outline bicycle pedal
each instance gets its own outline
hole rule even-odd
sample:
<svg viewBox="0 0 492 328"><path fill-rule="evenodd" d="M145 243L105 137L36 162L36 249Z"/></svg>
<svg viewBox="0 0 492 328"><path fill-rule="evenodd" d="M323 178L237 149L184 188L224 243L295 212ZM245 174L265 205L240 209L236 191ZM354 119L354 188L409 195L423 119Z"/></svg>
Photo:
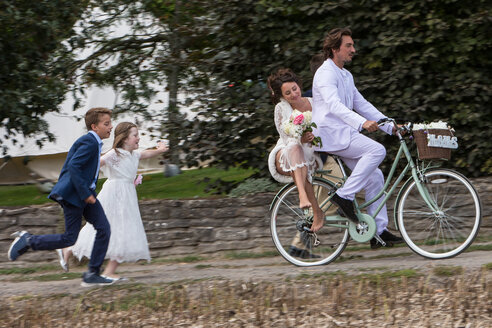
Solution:
<svg viewBox="0 0 492 328"><path fill-rule="evenodd" d="M384 242L380 236L376 234L374 237L384 248L387 244L385 241Z"/></svg>

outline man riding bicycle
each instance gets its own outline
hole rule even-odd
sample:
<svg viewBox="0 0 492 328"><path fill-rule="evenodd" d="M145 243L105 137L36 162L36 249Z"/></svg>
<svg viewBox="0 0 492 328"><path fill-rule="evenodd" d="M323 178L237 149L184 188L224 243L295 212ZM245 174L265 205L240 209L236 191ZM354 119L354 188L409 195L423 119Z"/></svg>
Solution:
<svg viewBox="0 0 492 328"><path fill-rule="evenodd" d="M336 204L347 218L355 223L359 221L353 207L353 201L356 193L364 189L366 201L372 199L384 188L384 176L378 167L385 157L386 153L384 146L360 133L362 129L374 133L378 128L391 135L395 132L393 125L385 125L378 127L377 121L386 117L362 96L355 86L352 74L344 68L345 64L350 63L355 53L351 30L347 28L337 28L330 31L324 40L323 49L325 60L321 67L316 71L313 82L313 121L317 123L318 128L315 134L320 136L323 142L320 151L339 156L352 172L343 186L334 195L331 201ZM396 243L402 243L403 239L394 235L387 230L388 218L386 206L383 206L375 218L377 229L376 233L389 247ZM376 210L382 198L368 206L368 212L372 215ZM375 249L382 246L374 237L371 241L371 248Z"/></svg>

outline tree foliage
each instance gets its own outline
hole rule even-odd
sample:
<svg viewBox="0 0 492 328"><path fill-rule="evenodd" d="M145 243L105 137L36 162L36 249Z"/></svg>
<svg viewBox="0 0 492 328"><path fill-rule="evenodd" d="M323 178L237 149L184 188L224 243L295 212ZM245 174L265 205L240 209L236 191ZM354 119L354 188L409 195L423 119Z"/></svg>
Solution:
<svg viewBox="0 0 492 328"><path fill-rule="evenodd" d="M203 120L196 123L190 139L189 159L214 160L214 164L226 166L239 164L248 167L255 167L268 176L266 167L268 151L278 137L273 122L273 106L270 102L265 82L268 75L278 67L290 67L304 78L305 88L310 87L309 58L320 51L324 34L333 27L348 26L352 29L358 55L347 68L352 72L361 93L381 111L402 121L425 122L442 119L453 126L460 141L460 149L453 154L453 159L448 165L461 169L471 175L492 174L492 129L488 128L491 122L491 56L486 55L492 50L491 28L492 18L488 1L476 1L469 3L454 0L397 2L391 1L280 1L228 0L214 2L214 7L221 7L213 15L214 28L212 38L215 44L209 64L216 83L211 95L197 111ZM389 155L398 146L394 140L380 135L374 136L389 147Z"/></svg>
<svg viewBox="0 0 492 328"><path fill-rule="evenodd" d="M215 166L228 167L234 165L258 168L261 175L268 176L267 155L278 137L273 120L273 108L266 85L266 79L276 68L289 67L302 77L305 90L311 86L310 57L320 51L325 33L333 27L348 26L352 29L357 51L354 61L347 67L354 75L358 88L365 97L384 113L403 121L424 122L446 120L453 126L460 141L460 147L448 164L470 175L492 174L492 131L489 127L491 114L491 76L492 18L490 4L485 0L471 2L418 0L399 2L384 0L343 0L339 1L221 0L211 1L195 0L89 0L63 6L64 0L36 2L40 5L9 1L7 7L16 9L17 16L0 7L0 36L15 45L6 49L16 55L9 59L5 49L0 56L10 64L3 67L1 92L11 98L0 98L15 113L9 117L2 116L2 123L8 122L10 129L21 128L26 133L42 129L40 125L30 125L25 122L40 122L39 117L60 102L66 89L67 76L72 77L73 87L83 99L83 89L92 84L113 86L123 99L116 112L130 111L142 113L150 120L158 119L147 111L148 103L155 97L158 87L164 84L187 97L182 105L192 106L195 115L191 118L164 104L161 108L170 115L163 124L165 131L171 134L174 148L180 140L179 149L186 154L186 165L198 165L206 160ZM9 26L15 30L25 29L27 45L37 43L33 33L42 29L50 38L33 51L21 48L23 43L10 38ZM47 2L58 8L66 8L43 22L28 19L31 8L52 8ZM66 50L74 52L88 47L94 51L90 56L71 62ZM397 146L394 139L377 134L375 138L387 145L391 154ZM126 24L131 27L123 36L110 33L116 24ZM74 36L71 29L76 15L82 15L78 32ZM83 15L78 11L84 4L86 9ZM15 79L16 86L7 85Z"/></svg>
<svg viewBox="0 0 492 328"><path fill-rule="evenodd" d="M92 0L81 20L81 30L69 41L78 50L91 49L90 55L77 60L70 70L77 76L76 88L78 97L82 103L85 88L92 85L112 87L120 97L120 101L113 110L114 114L125 113L136 113L151 121L160 120L163 128L152 132L156 135L163 133L168 136L174 161L180 161L177 157L180 132L180 124L187 124L179 111L178 93L192 92L192 85L200 82L202 71L196 69L195 52L201 52L206 46L206 35L196 22L201 14L201 1L161 0L145 0L141 1L125 0ZM149 111L150 101L160 102L162 109L157 115ZM159 91L163 91L165 85L169 95L169 102L157 98ZM195 81L183 90L183 81Z"/></svg>
<svg viewBox="0 0 492 328"><path fill-rule="evenodd" d="M80 17L85 5L85 1L63 0L37 1L13 0L3 0L0 5L0 76L0 126L6 131L6 135L0 137L0 145L5 153L6 149L2 140L12 137L15 144L15 135L36 136L40 147L45 140L52 140L53 136L48 130L47 124L42 118L43 114L52 111L57 111L57 105L63 101L68 88L69 77L66 70L72 59L72 55L67 46L61 42L71 36L73 32L72 28L74 24Z"/></svg>

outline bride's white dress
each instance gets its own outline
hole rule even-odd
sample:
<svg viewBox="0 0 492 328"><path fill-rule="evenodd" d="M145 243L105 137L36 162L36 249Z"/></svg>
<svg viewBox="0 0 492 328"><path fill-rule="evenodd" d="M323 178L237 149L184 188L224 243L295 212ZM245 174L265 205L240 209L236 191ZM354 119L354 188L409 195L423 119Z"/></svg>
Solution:
<svg viewBox="0 0 492 328"><path fill-rule="evenodd" d="M103 156L106 165L100 167L107 179L97 197L103 208L111 227L111 235L106 258L120 262L134 262L141 259L150 260L148 244L138 205L138 200L134 182L137 172L140 154L137 150L131 152L118 148L118 154L113 148ZM72 248L73 254L80 260L83 256L90 258L96 232L92 224L86 223L81 230L76 243Z"/></svg>
<svg viewBox="0 0 492 328"><path fill-rule="evenodd" d="M301 167L306 166L308 170L307 179L312 183L312 176L315 172L316 168L322 168L323 164L320 157L315 152L315 148L306 143L301 144L299 138L292 137L286 134L282 125L288 121L293 111L293 109L286 99L281 98L279 103L275 107L275 125L280 136L276 145L269 154L268 163L270 173L274 179L281 183L289 183L294 181L291 176L282 175L277 171L276 164L276 154L281 151L279 162L280 166L284 172L290 172ZM302 147L302 152L297 151L298 146ZM307 98L311 104L313 99Z"/></svg>

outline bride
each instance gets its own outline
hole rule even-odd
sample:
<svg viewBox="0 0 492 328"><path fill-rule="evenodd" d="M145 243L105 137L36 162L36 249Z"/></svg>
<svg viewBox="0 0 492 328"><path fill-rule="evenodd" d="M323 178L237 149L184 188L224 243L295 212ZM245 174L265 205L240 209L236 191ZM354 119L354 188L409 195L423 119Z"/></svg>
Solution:
<svg viewBox="0 0 492 328"><path fill-rule="evenodd" d="M284 124L288 123L293 110L295 109L301 112L312 112L312 102L311 98L301 97L301 83L299 78L289 69L280 69L268 77L268 86L271 91L271 97L275 107L274 117L275 121L275 125L280 137L275 147L271 152L269 156L269 169L271 174L274 179L281 183L288 183L294 181L297 187L299 194L299 208L313 208L314 219L310 230L316 232L320 230L323 225L323 213L318 204L315 196L312 184L312 177L317 167L322 167L322 161L315 153L311 143L315 137L312 132L305 132L300 139L288 135L284 130Z"/></svg>

